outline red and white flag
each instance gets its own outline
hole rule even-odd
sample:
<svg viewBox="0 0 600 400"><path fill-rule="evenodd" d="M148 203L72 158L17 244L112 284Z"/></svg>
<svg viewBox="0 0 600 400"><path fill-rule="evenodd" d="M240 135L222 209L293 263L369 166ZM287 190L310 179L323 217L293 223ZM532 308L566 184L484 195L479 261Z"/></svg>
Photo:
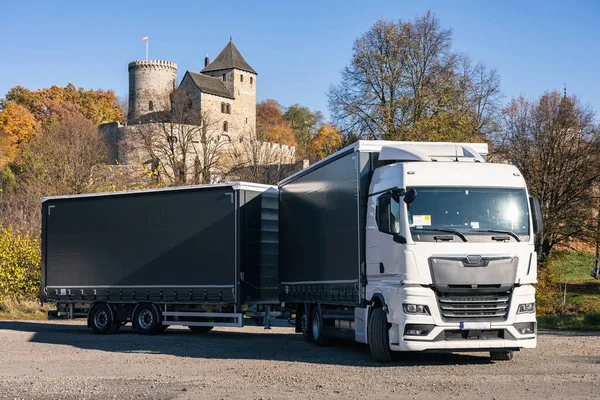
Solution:
<svg viewBox="0 0 600 400"><path fill-rule="evenodd" d="M148 36L144 37L140 40L143 42L147 42L148 40Z"/></svg>

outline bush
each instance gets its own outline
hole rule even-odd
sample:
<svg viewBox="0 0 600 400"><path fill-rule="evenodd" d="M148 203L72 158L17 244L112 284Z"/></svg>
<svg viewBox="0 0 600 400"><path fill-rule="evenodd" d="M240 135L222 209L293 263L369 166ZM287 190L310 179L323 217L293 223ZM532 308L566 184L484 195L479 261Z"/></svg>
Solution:
<svg viewBox="0 0 600 400"><path fill-rule="evenodd" d="M10 227L0 228L0 300L10 299L19 300L34 300L38 298L40 285L40 263L41 259L40 240Z"/></svg>

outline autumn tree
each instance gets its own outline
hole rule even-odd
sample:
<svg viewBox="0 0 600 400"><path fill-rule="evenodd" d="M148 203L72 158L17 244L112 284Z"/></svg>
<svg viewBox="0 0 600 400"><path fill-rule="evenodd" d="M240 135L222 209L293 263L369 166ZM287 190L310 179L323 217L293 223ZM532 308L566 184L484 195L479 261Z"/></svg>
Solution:
<svg viewBox="0 0 600 400"><path fill-rule="evenodd" d="M341 148L343 142L343 138L339 131L334 125L328 124L323 124L315 136L310 137L307 147L310 161L315 162L324 158L333 153Z"/></svg>
<svg viewBox="0 0 600 400"><path fill-rule="evenodd" d="M38 130L38 125L32 113L24 106L14 103L9 103L0 114L0 168L15 159L20 150L34 138Z"/></svg>
<svg viewBox="0 0 600 400"><path fill-rule="evenodd" d="M25 228L37 235L40 228L39 202L41 197L47 196L89 193L106 184L100 169L109 162L108 149L106 143L98 133L97 127L80 113L63 113L57 123L47 128L30 142L23 151L18 160L1 171L2 185L0 192L0 220L6 223Z"/></svg>
<svg viewBox="0 0 600 400"><path fill-rule="evenodd" d="M257 104L256 109L256 118L257 116L256 130L257 140L293 146L297 146L294 132L285 119L283 113L283 109L279 103L271 99L267 99Z"/></svg>
<svg viewBox="0 0 600 400"><path fill-rule="evenodd" d="M347 137L372 139L409 140L479 140L493 129L498 112L500 96L498 74L493 70L489 70L482 64L473 64L468 58L452 50L452 31L440 25L439 21L430 11L410 21L392 21L380 20L354 42L352 60L342 71L341 83L330 88L328 98L333 120L342 130Z"/></svg>
<svg viewBox="0 0 600 400"><path fill-rule="evenodd" d="M296 150L296 155L298 159L309 158L307 148L310 138L314 135L316 135L319 128L323 123L324 117L320 111L312 112L309 108L298 104L293 105L288 107L283 115L286 121L293 131L294 133L295 141L297 145Z"/></svg>
<svg viewBox="0 0 600 400"><path fill-rule="evenodd" d="M586 226L596 223L592 209L597 203L594 199L594 185L600 178L600 132L598 126L594 121L594 113L590 108L584 105L575 97L564 96L557 92L544 93L537 101L529 101L521 97L513 100L504 111L504 119L501 132L493 137L498 159L510 162L518 167L527 182L530 193L540 199L544 221L544 230L541 245L543 254L547 256L556 244L560 243L571 237L582 237L586 232Z"/></svg>
<svg viewBox="0 0 600 400"><path fill-rule="evenodd" d="M112 90L86 90L82 88L76 88L73 84L69 84L65 87L54 86L33 91L20 86L13 87L0 102L0 110L5 109L10 103L15 103L25 107L33 114L36 121L46 127L58 121L63 113L78 112L91 121L95 125L105 122L122 121L124 117L123 111L115 94Z"/></svg>

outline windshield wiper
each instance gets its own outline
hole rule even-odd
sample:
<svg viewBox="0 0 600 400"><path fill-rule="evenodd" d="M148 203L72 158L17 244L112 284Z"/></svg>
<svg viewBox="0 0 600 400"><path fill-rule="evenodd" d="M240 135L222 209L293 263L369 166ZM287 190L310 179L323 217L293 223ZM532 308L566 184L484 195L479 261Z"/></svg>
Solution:
<svg viewBox="0 0 600 400"><path fill-rule="evenodd" d="M478 232L498 233L501 233L509 235L514 238L517 242L520 242L521 240L517 234L510 230L501 230L491 229L488 229L484 230L475 230Z"/></svg>
<svg viewBox="0 0 600 400"><path fill-rule="evenodd" d="M452 233L454 234L463 240L463 242L467 242L468 241L467 239L460 231L456 230L449 229L429 228L423 228L418 230L435 231L448 233Z"/></svg>

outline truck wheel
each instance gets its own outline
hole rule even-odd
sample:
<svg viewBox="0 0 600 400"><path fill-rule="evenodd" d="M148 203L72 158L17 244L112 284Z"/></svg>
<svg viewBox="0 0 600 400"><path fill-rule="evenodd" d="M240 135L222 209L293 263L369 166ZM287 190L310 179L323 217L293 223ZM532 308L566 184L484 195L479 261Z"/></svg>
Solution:
<svg viewBox="0 0 600 400"><path fill-rule="evenodd" d="M159 333L161 324L160 316L155 306L151 304L146 303L144 304L140 304L136 309L134 313L133 320L133 325L137 331L141 334L152 334Z"/></svg>
<svg viewBox="0 0 600 400"><path fill-rule="evenodd" d="M197 333L206 333L210 332L213 328L212 326L188 326L188 327L192 332Z"/></svg>
<svg viewBox="0 0 600 400"><path fill-rule="evenodd" d="M329 343L329 337L323 334L323 319L321 309L321 307L317 304L312 307L311 320L310 330L315 344L320 347L325 346Z"/></svg>
<svg viewBox="0 0 600 400"><path fill-rule="evenodd" d="M308 343L314 342L314 338L312 334L311 325L312 321L310 315L310 306L304 306L302 310L300 318L301 318L301 329L303 340Z"/></svg>
<svg viewBox="0 0 600 400"><path fill-rule="evenodd" d="M383 309L377 308L373 310L369 319L368 328L368 344L373 358L378 362L389 362L393 361L393 356L389 346L389 328L386 313Z"/></svg>
<svg viewBox="0 0 600 400"><path fill-rule="evenodd" d="M98 334L109 334L116 333L120 327L120 322L113 320L113 313L109 305L105 303L99 303L94 305L90 311L89 318L90 325L93 331Z"/></svg>
<svg viewBox="0 0 600 400"><path fill-rule="evenodd" d="M509 361L513 359L514 353L513 351L492 351L491 350L490 355L491 360L500 361Z"/></svg>

